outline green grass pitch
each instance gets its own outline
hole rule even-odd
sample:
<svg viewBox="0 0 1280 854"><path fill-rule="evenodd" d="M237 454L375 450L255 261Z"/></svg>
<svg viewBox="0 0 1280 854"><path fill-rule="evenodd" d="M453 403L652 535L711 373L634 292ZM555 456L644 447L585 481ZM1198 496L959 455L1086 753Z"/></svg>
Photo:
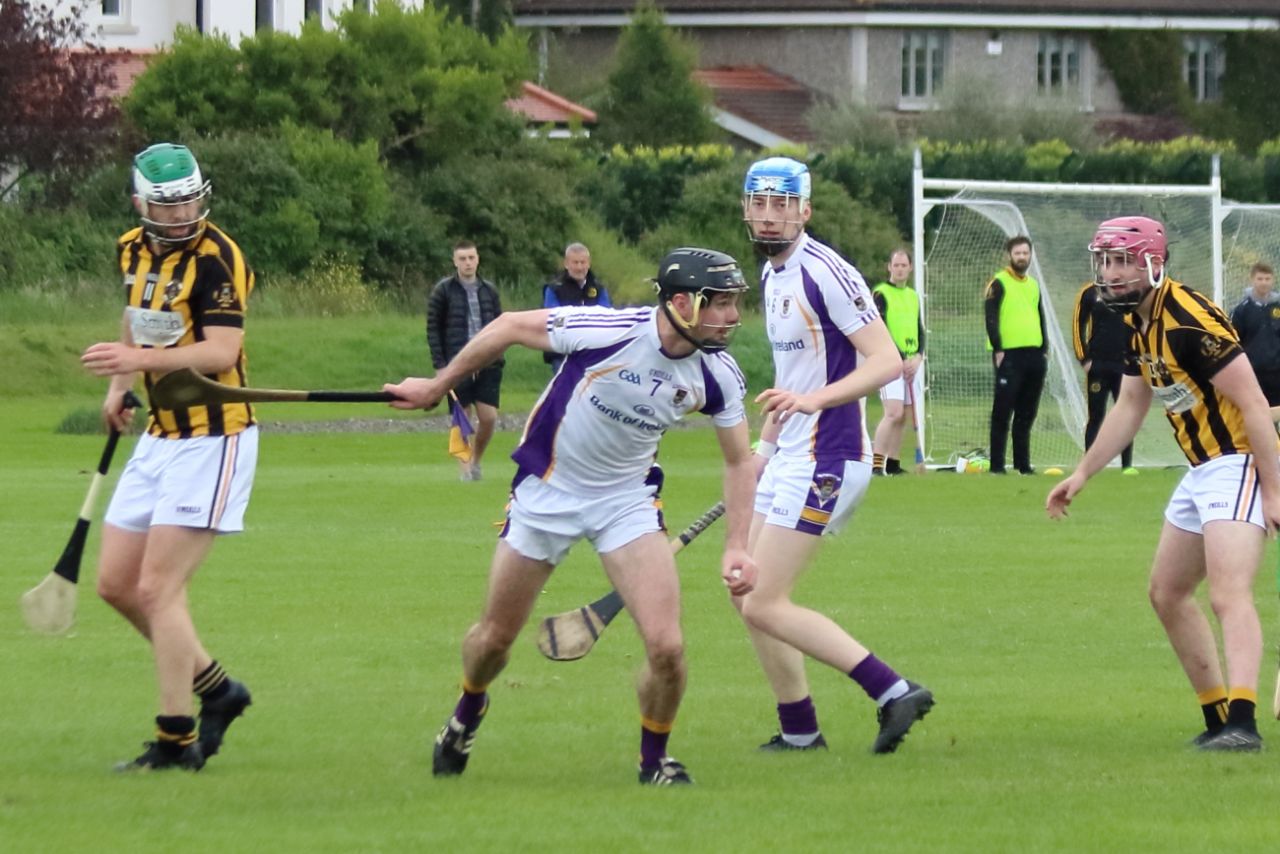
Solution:
<svg viewBox="0 0 1280 854"><path fill-rule="evenodd" d="M456 700L460 636L478 613L512 466L505 458L515 437L500 435L481 484L459 484L439 434L265 434L247 534L220 541L193 586L194 614L208 648L255 692L253 706L203 773L117 777L107 770L149 738L156 700L152 667L144 643L93 594L96 535L86 561L74 637L33 637L21 623L16 599L49 571L71 527L102 439L52 435L65 402L32 399L0 408L0 537L4 544L0 573L0 846L6 851L774 851L1274 851L1280 727L1261 722L1270 751L1258 756L1203 756L1183 747L1198 730L1199 710L1144 596L1147 567L1175 472L1099 476L1061 524L1045 520L1042 507L1051 478L932 475L876 481L850 528L829 543L796 597L831 614L889 663L935 690L939 704L893 757L871 756L875 708L848 679L815 665L809 671L829 753L779 756L754 751L776 728L772 699L716 575L723 527L714 528L680 555L690 679L670 748L698 780L690 790L643 790L634 781L639 729L632 682L642 651L629 621L621 616L588 658L558 665L540 659L527 630L492 693L492 706L464 778L436 781L430 774L430 740ZM674 431L664 442L667 520L676 531L716 499L719 467L711 432ZM579 546L553 577L536 612L543 616L596 598L606 585L591 553ZM1277 625L1273 546L1256 592L1269 642ZM1273 688L1274 659L1266 658L1261 689L1264 714Z"/></svg>

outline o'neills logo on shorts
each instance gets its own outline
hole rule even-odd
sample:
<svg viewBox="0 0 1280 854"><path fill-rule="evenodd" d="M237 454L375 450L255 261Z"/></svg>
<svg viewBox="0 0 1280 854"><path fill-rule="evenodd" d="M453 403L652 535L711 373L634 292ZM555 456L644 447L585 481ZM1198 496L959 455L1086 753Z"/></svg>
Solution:
<svg viewBox="0 0 1280 854"><path fill-rule="evenodd" d="M176 512L184 514L199 514L204 512L202 506L192 505L178 505L175 509Z"/></svg>

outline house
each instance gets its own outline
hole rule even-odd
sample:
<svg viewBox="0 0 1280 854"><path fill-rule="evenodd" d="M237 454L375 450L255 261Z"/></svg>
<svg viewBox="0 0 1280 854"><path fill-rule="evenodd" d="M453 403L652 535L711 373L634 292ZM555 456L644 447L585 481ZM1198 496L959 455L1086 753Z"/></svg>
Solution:
<svg viewBox="0 0 1280 854"><path fill-rule="evenodd" d="M1090 34L1102 30L1171 30L1183 34L1183 76L1197 101L1220 99L1225 57L1222 42L1226 33L1280 29L1280 2L1266 0L910 0L660 0L668 22L696 42L702 67L718 71L761 69L796 83L791 110L802 113L815 94L838 101L856 99L904 119L933 106L947 80L976 75L1007 90L1015 100L1055 94L1102 122L1127 120L1120 95L1092 42ZM546 81L605 75L620 29L626 25L635 0L515 0L516 25L533 31ZM751 120L727 106L717 77L705 78L715 92L720 124L733 133L732 124ZM770 112L781 109L776 96Z"/></svg>
<svg viewBox="0 0 1280 854"><path fill-rule="evenodd" d="M234 43L262 28L298 33L306 19L317 15L325 26L332 24L336 14L353 6L371 7L373 0L341 0L284 2L280 0L244 0L238 3L215 3L211 0L177 4L155 0L101 0L89 9L89 22L97 34L95 41L112 52L107 55L115 80L111 94L117 96L127 93L151 56L170 42L177 26L188 26L202 32L226 34ZM529 81L524 81L520 94L506 101L507 108L524 118L530 134L546 133L550 138L564 138L576 133L587 135L598 119L594 112ZM421 5L410 1L403 5Z"/></svg>

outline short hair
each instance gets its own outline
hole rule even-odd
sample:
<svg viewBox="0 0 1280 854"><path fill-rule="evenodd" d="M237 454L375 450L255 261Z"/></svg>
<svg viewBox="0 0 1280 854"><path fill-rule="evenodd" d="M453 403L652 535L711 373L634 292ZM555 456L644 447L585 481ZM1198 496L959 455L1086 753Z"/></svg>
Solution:
<svg viewBox="0 0 1280 854"><path fill-rule="evenodd" d="M1250 276L1261 274L1274 275L1274 268L1268 263L1259 261L1253 264L1250 271Z"/></svg>
<svg viewBox="0 0 1280 854"><path fill-rule="evenodd" d="M1014 248L1020 245L1026 245L1029 249L1032 248L1032 241L1028 236L1019 234L1009 238L1004 245L1004 252L1011 253Z"/></svg>
<svg viewBox="0 0 1280 854"><path fill-rule="evenodd" d="M900 246L891 251L889 255L889 263L892 263L893 259L900 254L906 256L909 263L913 263L913 254L911 250L904 246Z"/></svg>
<svg viewBox="0 0 1280 854"><path fill-rule="evenodd" d="M470 240L463 239L456 242L453 247L453 251L472 249L477 249L476 244Z"/></svg>
<svg viewBox="0 0 1280 854"><path fill-rule="evenodd" d="M564 256L567 257L570 253L579 252L584 252L590 255L590 251L586 245L580 242L572 242L564 249Z"/></svg>

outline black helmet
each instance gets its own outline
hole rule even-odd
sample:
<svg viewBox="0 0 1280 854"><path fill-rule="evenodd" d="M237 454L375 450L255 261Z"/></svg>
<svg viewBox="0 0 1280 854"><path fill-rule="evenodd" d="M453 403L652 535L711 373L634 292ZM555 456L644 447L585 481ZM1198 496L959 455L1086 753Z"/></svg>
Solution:
<svg viewBox="0 0 1280 854"><path fill-rule="evenodd" d="M656 282L659 294L664 300L679 292L745 292L748 288L739 265L733 257L720 251L690 247L683 247L671 251L661 261Z"/></svg>
<svg viewBox="0 0 1280 854"><path fill-rule="evenodd" d="M721 350L728 346L728 335L724 341L701 340L694 337L693 332L698 327L701 310L710 300L710 293L740 293L749 290L737 261L728 254L714 250L685 247L669 252L661 261L655 283L663 312L679 334L700 349L708 351ZM684 319L670 305L672 297L680 293L696 294L692 318Z"/></svg>

